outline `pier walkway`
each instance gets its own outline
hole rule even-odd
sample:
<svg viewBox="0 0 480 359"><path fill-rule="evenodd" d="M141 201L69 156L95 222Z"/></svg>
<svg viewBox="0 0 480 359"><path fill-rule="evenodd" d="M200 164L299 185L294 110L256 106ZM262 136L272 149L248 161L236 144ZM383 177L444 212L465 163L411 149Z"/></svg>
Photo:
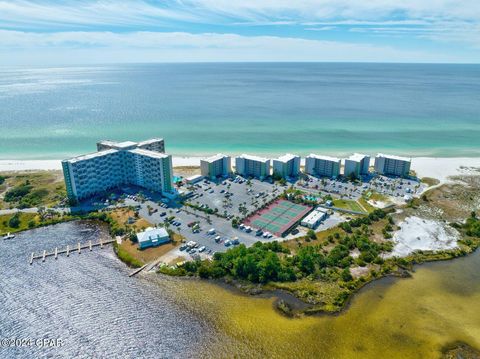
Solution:
<svg viewBox="0 0 480 359"><path fill-rule="evenodd" d="M101 240L98 242L93 243L90 239L87 244L81 244L79 241L77 245L71 246L67 245L66 248L62 249L55 248L51 253L45 250L39 254L32 253L28 262L32 265L35 260L40 260L45 261L47 257L53 257L57 259L59 255L66 254L67 257L69 257L71 253L76 253L80 254L82 250L87 250L92 251L94 247L98 247L103 248L104 245L110 244L116 241L114 238L109 240Z"/></svg>

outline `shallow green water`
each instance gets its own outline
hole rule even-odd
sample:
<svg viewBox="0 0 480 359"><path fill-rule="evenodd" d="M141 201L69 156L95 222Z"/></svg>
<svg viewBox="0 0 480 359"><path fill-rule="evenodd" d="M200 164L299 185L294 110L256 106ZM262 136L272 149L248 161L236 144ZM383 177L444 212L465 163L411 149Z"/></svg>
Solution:
<svg viewBox="0 0 480 359"><path fill-rule="evenodd" d="M468 257L418 266L413 278L407 279L386 278L373 283L356 295L348 310L337 316L310 317L299 319L288 319L281 316L272 309L273 300L239 295L204 281L181 281L179 295L187 306L208 319L220 334L230 338L208 348L204 355L209 356L232 356L236 354L241 356L335 358L438 358L444 345L460 341L480 349L480 252Z"/></svg>

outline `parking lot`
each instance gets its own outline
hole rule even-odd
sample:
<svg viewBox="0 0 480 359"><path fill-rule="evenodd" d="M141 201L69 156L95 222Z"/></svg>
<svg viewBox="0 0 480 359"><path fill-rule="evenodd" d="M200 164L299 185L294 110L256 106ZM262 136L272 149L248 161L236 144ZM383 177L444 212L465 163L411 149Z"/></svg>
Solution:
<svg viewBox="0 0 480 359"><path fill-rule="evenodd" d="M187 251L185 247L175 249L170 255L176 258L182 256L188 259L198 257L204 258L212 255L216 252L223 252L232 247L242 243L249 247L258 241L269 242L275 240L287 240L305 234L308 229L298 226L299 231L295 235L289 234L286 238L276 237L266 238L256 235L256 231L247 232L241 229L232 227L231 220L234 216L244 217L254 212L265 203L277 197L287 188L253 179L248 181L239 177L235 179L216 182L202 181L187 188L194 193L187 201L193 206L183 205L177 201L161 202L159 197L147 193L142 196L128 195L125 201L125 205L139 206L139 215L155 225L163 225L167 222L170 229L184 236L186 242L194 241L196 245ZM365 179L360 183L353 183L346 181L322 179L310 176L297 182L297 187L311 193L312 197L318 197L329 193L335 198L341 197L356 200L366 193L374 191L385 195L397 197L416 194L422 190L424 185L416 181L378 176ZM327 229L345 220L345 216L335 213L322 222L315 230L319 231ZM216 209L219 216L205 213L205 208ZM215 233L209 233L213 228Z"/></svg>
<svg viewBox="0 0 480 359"><path fill-rule="evenodd" d="M237 176L237 179L231 179L215 183L210 181L202 181L189 187L193 191L194 195L187 201L193 205L205 208L217 209L219 214L229 217L244 217L245 215L253 212L263 204L277 197L283 190L274 184L253 179L249 181Z"/></svg>
<svg viewBox="0 0 480 359"><path fill-rule="evenodd" d="M336 179L320 178L309 176L304 179L300 180L296 183L297 187L314 195L330 195L333 197L339 197L353 200L357 200L365 193L374 191L384 195L400 198L410 195L414 195L422 192L426 185L416 180L410 179L395 178L377 175L373 176L364 177L361 182L357 182L353 183L345 179Z"/></svg>
<svg viewBox="0 0 480 359"><path fill-rule="evenodd" d="M176 250L178 255L187 256L198 255L198 249L205 246L205 250L201 252L201 257L209 256L216 252L224 252L235 244L229 244L232 240L237 239L239 244L243 243L247 246L251 246L258 241L267 241L279 240L275 237L267 239L256 235L254 231L248 233L240 229L232 228L231 221L212 215L208 216L204 213L200 211L196 211L191 208L186 206L180 207L176 203L172 203L166 208L156 202L150 201L139 203L131 199L127 199L126 204L136 205L140 205L139 215L155 225L164 224L167 219L172 219L169 228L185 237L186 241L194 241L198 244L196 250L192 253ZM212 229L216 230L214 234L207 233ZM194 223L199 226L188 226Z"/></svg>

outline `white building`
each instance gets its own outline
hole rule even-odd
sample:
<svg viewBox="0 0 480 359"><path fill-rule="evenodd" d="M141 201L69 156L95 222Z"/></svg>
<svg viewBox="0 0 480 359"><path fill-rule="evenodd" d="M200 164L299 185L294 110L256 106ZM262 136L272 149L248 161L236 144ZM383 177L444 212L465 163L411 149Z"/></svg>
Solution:
<svg viewBox="0 0 480 359"><path fill-rule="evenodd" d="M345 177L355 176L355 178L360 178L360 176L368 174L370 162L370 156L356 153L345 159L344 174Z"/></svg>
<svg viewBox="0 0 480 359"><path fill-rule="evenodd" d="M265 158L243 154L241 156L237 157L235 162L236 166L235 171L240 175L244 177L253 177L257 178L262 179L270 175L270 160Z"/></svg>
<svg viewBox="0 0 480 359"><path fill-rule="evenodd" d="M291 177L297 177L300 172L300 157L292 154L287 154L276 159L273 159L273 175L284 178Z"/></svg>
<svg viewBox="0 0 480 359"><path fill-rule="evenodd" d="M301 225L312 229L318 226L319 223L323 220L327 218L327 212L322 209L318 208L308 214L301 222Z"/></svg>
<svg viewBox="0 0 480 359"><path fill-rule="evenodd" d="M155 228L149 227L144 231L136 234L138 240L139 248L141 249L158 246L162 244L170 242L170 237L166 229L162 227L163 228Z"/></svg>
<svg viewBox="0 0 480 359"><path fill-rule="evenodd" d="M62 161L62 165L68 197L73 200L79 200L124 185L132 184L140 186L152 191L158 192L170 197L173 193L172 157L163 153L139 148L135 142L128 141L117 143L104 141L97 144L97 148L101 148L100 152L79 156Z"/></svg>
<svg viewBox="0 0 480 359"><path fill-rule="evenodd" d="M397 156L381 154L377 154L375 158L375 164L374 166L375 170L378 174L389 175L404 177L409 175L411 163L411 159Z"/></svg>
<svg viewBox="0 0 480 359"><path fill-rule="evenodd" d="M311 154L306 157L305 166L305 172L310 175L324 177L338 177L340 173L341 161L339 158L332 157L326 156L322 156Z"/></svg>
<svg viewBox="0 0 480 359"><path fill-rule="evenodd" d="M201 175L209 178L214 179L220 176L225 177L231 174L232 170L231 169L231 157L226 155L221 154L217 154L217 155L210 157L206 159L202 159L200 163L201 171Z"/></svg>
<svg viewBox="0 0 480 359"><path fill-rule="evenodd" d="M164 140L160 138L155 138L136 143L131 141L119 142L112 141L108 140L104 140L97 143L97 151L102 151L108 149L112 149L123 150L137 148L143 149L156 152L164 153L165 149Z"/></svg>
<svg viewBox="0 0 480 359"><path fill-rule="evenodd" d="M194 184L201 181L205 178L203 175L193 175L185 179L187 184Z"/></svg>

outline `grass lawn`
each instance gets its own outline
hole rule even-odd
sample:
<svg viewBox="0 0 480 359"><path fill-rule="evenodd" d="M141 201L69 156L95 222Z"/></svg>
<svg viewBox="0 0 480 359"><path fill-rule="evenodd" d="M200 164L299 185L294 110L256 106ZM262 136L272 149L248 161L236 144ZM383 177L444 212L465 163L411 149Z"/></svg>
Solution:
<svg viewBox="0 0 480 359"><path fill-rule="evenodd" d="M365 210L357 201L340 199L335 199L333 202L333 206L338 208L355 211L362 212L366 211Z"/></svg>
<svg viewBox="0 0 480 359"><path fill-rule="evenodd" d="M130 227L138 231L140 231L149 227L153 227L153 225L144 218L135 218L135 213L133 210L126 208L119 208L109 212L110 216L117 222L119 227L124 228ZM128 223L128 218L134 218L135 221L132 223Z"/></svg>
<svg viewBox="0 0 480 359"><path fill-rule="evenodd" d="M369 191L364 197L368 200L378 201L387 202L389 201L389 197L386 196L375 191Z"/></svg>
<svg viewBox="0 0 480 359"><path fill-rule="evenodd" d="M120 246L121 250L127 253L132 257L143 264L153 261L177 247L183 238L183 237L175 233L173 236L173 241L156 247L147 248L142 250L138 249L138 244L133 242L129 240L124 240Z"/></svg>
<svg viewBox="0 0 480 359"><path fill-rule="evenodd" d="M22 172L1 172L0 175L5 178L4 182L0 185L0 209L15 208L22 204L25 207L37 207L41 206L50 207L60 203L66 197L66 193L62 171L24 171ZM11 202L4 201L4 197L7 192L12 189L27 183L31 186L29 193L22 197L23 201L19 199Z"/></svg>
<svg viewBox="0 0 480 359"><path fill-rule="evenodd" d="M363 207L362 211L366 211L369 213L375 210L375 207L373 206L369 203L367 201L365 198L361 197L360 199L359 197L358 204L362 207Z"/></svg>

